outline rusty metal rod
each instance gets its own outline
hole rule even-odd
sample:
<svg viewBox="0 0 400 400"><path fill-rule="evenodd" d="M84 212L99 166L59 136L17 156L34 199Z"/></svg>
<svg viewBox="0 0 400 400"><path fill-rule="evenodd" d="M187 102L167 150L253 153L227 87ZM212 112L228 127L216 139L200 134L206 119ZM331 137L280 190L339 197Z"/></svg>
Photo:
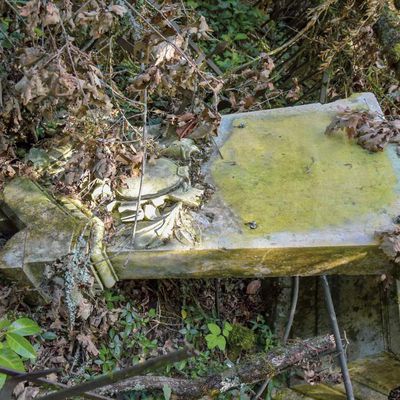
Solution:
<svg viewBox="0 0 400 400"><path fill-rule="evenodd" d="M329 316L333 332L335 339L338 352L340 366L342 372L343 380L346 392L347 400L355 400L353 389L348 368L346 355L344 349L338 324L335 311L330 289L328 280L325 274L320 277L323 286L325 301Z"/></svg>

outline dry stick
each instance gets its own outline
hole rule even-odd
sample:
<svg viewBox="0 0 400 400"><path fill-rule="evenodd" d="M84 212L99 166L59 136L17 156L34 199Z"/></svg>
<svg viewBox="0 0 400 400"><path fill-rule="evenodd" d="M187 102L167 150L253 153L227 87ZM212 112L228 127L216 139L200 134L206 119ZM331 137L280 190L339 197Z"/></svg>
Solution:
<svg viewBox="0 0 400 400"><path fill-rule="evenodd" d="M293 290L291 308L290 310L288 322L285 331L283 339L283 343L286 344L290 334L292 327L297 306L299 293L299 283L300 279L298 275L293 278Z"/></svg>
<svg viewBox="0 0 400 400"><path fill-rule="evenodd" d="M6 374L9 378L6 381L4 386L0 391L0 398L3 400L12 400L14 391L16 387L20 382L24 381L28 381L32 382L37 380L40 377L46 376L50 374L50 373L54 373L59 371L58 369L44 370L36 371L29 373L20 372L15 375L10 375L10 371L14 373L14 370L9 370L6 368L0 368L0 373Z"/></svg>
<svg viewBox="0 0 400 400"><path fill-rule="evenodd" d="M283 338L283 344L286 345L288 339L290 334L294 319L295 314L297 307L299 292L299 283L300 279L298 275L293 278L293 289L291 307L287 324L285 330ZM267 378L255 396L253 400L258 400L262 395L269 384L271 378Z"/></svg>
<svg viewBox="0 0 400 400"><path fill-rule="evenodd" d="M36 377L27 376L26 380L48 386L63 389L68 388L68 386L64 384L58 382L54 382L46 379L35 376ZM80 395L89 400L111 400L110 398L96 393L87 392ZM0 367L0 372L13 377L19 377L26 374L21 372L2 367ZM50 374L52 370L49 370Z"/></svg>
<svg viewBox="0 0 400 400"><path fill-rule="evenodd" d="M186 346L185 348L159 357L154 358L124 369L115 371L105 375L103 375L90 381L82 383L64 390L47 395L38 399L39 400L64 400L73 397L82 395L82 393L100 388L138 375L156 369L160 368L169 364L184 360L195 355L194 350Z"/></svg>
<svg viewBox="0 0 400 400"><path fill-rule="evenodd" d="M262 353L256 354L246 361L226 370L219 374L210 375L205 378L200 378L195 380L183 379L177 379L161 376L138 376L113 386L102 388L99 393L107 393L111 394L120 393L123 391L132 391L136 387L140 387L140 390L147 390L162 389L165 385L169 386L174 394L184 396L184 398L198 398L209 395L216 395L230 390L239 387L243 384L253 384L264 380L267 375L270 378L277 375L290 368L300 364L307 360L314 359L317 357L335 352L336 348L335 340L332 334L318 337L296 342L287 347L277 348L267 353Z"/></svg>
<svg viewBox="0 0 400 400"><path fill-rule="evenodd" d="M143 145L143 154L141 166L141 174L140 179L138 196L137 201L136 212L132 234L132 238L131 242L132 246L134 245L136 236L138 221L138 216L139 212L142 193L142 189L145 171L145 167L147 154L147 111L148 113L147 104L147 88L145 88L143 98L144 107L143 118L143 133L142 137Z"/></svg>
<svg viewBox="0 0 400 400"><path fill-rule="evenodd" d="M331 324L337 344L338 353L339 357L339 361L343 377L343 380L348 400L355 400L353 390L347 363L346 355L343 346L340 332L333 303L328 280L325 274L320 277L324 291L326 306L328 311Z"/></svg>

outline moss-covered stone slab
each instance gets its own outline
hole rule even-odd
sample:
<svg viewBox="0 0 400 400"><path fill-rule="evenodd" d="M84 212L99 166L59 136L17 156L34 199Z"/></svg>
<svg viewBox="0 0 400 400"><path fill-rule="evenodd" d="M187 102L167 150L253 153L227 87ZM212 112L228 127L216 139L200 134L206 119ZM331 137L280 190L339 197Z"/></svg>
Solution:
<svg viewBox="0 0 400 400"><path fill-rule="evenodd" d="M325 105L317 104L223 116L216 141L217 149L203 169L206 181L214 188L214 193L201 209L191 214L202 241L191 246L172 240L157 249L136 251L130 256L129 240L118 237L108 250L120 278L260 276L309 275L327 273L362 274L377 274L391 267L379 247L374 232L394 228L394 220L400 213L400 161L393 147L384 152L371 154L342 135L328 136L323 133L337 113L345 108L381 111L373 93L363 93Z"/></svg>

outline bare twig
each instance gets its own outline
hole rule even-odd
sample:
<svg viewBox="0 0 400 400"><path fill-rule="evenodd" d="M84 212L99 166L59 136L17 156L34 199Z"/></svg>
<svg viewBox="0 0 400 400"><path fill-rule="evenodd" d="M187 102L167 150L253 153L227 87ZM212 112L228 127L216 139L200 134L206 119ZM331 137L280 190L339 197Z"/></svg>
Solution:
<svg viewBox="0 0 400 400"><path fill-rule="evenodd" d="M144 108L143 117L143 129L142 140L143 154L141 166L141 172L140 179L138 196L137 201L136 212L132 234L132 240L131 242L134 246L136 236L139 212L141 200L143 183L145 171L147 152L147 115L148 111L147 102L147 96L148 94L147 89L145 87L143 97Z"/></svg>

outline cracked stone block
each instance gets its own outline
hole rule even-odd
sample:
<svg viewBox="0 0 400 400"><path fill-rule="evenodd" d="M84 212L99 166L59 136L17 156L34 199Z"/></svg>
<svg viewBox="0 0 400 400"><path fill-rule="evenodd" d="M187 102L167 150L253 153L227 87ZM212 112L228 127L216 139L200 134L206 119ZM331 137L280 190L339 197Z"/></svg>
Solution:
<svg viewBox="0 0 400 400"><path fill-rule="evenodd" d="M191 213L201 237L200 243L189 245L174 239L155 249L134 250L124 238L117 236L107 251L120 279L178 277L279 276L310 275L326 273L361 274L376 274L389 271L392 267L380 249L375 232L394 228L393 220L400 214L399 194L400 164L395 148L389 147L386 151L372 154L351 142L343 135L328 136L323 133L336 114L346 108L381 112L375 96L370 93L361 93L346 99L323 105L315 104L223 116L216 141L217 148L203 169L206 180L215 190L211 197L201 209Z"/></svg>
<svg viewBox="0 0 400 400"><path fill-rule="evenodd" d="M0 250L0 274L27 287L30 298L38 298L37 294L46 300L48 299L43 287L45 280L44 267L70 253L74 242L83 228L83 222L71 216L35 183L25 178L16 178L6 185L2 197L0 208L8 223L17 227L15 233L8 239Z"/></svg>

